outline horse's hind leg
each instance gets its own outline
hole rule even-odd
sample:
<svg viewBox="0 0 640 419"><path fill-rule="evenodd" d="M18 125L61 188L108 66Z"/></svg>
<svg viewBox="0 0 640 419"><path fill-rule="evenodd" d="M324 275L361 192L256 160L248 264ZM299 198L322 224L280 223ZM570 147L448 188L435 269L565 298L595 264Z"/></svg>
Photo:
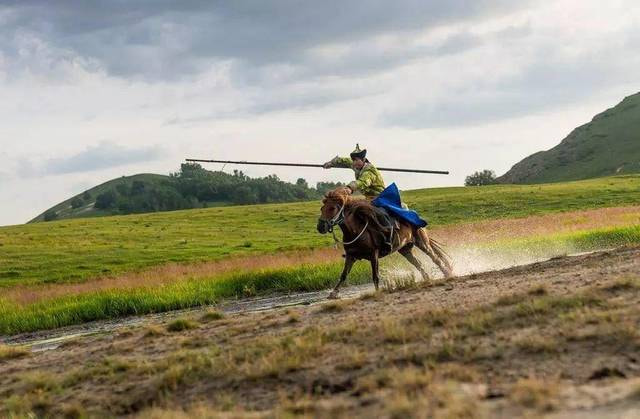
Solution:
<svg viewBox="0 0 640 419"><path fill-rule="evenodd" d="M378 291L379 287L379 279L380 281L379 272L379 254L377 249L375 249L371 259L372 278L374 283L375 290Z"/></svg>
<svg viewBox="0 0 640 419"><path fill-rule="evenodd" d="M424 252L429 256L442 272L446 278L453 276L453 269L447 257L439 247L437 247L437 251L431 244L431 240L423 228L415 229L415 244Z"/></svg>
<svg viewBox="0 0 640 419"><path fill-rule="evenodd" d="M419 271L421 275L424 280L429 280L429 275L425 270L422 264L415 256L412 251L412 246L408 245L398 250L400 254L404 257Z"/></svg>
<svg viewBox="0 0 640 419"><path fill-rule="evenodd" d="M355 259L351 256L347 254L345 258L345 262L343 270L339 281L331 292L328 297L330 299L334 299L338 298L339 288L346 279L353 266Z"/></svg>

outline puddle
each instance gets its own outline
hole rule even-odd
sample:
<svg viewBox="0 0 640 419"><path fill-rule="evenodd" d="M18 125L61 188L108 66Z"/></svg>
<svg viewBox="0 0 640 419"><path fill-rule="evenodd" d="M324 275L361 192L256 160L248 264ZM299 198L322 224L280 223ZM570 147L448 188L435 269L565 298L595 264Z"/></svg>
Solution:
<svg viewBox="0 0 640 419"><path fill-rule="evenodd" d="M0 337L0 343L11 345L26 345L34 352L56 349L66 342L83 336L106 334L118 329L140 325L150 322L166 321L185 316L194 315L210 309L214 309L228 314L264 311L293 306L308 305L316 304L327 299L330 290L259 297L228 301L214 305L197 307L188 309L108 320L102 320L50 330L22 334L5 337ZM340 298L357 298L362 294L373 290L373 284L366 284L342 288L340 294Z"/></svg>

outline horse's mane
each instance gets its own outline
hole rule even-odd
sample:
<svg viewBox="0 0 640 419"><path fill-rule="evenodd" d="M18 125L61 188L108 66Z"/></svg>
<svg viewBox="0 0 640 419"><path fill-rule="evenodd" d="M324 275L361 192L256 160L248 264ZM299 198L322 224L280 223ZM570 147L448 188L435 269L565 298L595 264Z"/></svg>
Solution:
<svg viewBox="0 0 640 419"><path fill-rule="evenodd" d="M352 200L349 194L345 190L344 188L338 188L338 189L327 191L324 196L323 203L325 203L328 201L333 201L338 204L342 206L342 205L346 205Z"/></svg>

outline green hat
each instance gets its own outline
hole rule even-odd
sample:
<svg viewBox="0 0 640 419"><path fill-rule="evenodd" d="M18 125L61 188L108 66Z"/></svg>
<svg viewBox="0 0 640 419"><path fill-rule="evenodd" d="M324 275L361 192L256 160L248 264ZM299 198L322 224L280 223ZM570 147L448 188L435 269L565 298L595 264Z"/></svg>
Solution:
<svg viewBox="0 0 640 419"><path fill-rule="evenodd" d="M367 149L361 150L358 143L356 146L355 150L351 153L350 154L351 159L359 158L364 160L366 157Z"/></svg>

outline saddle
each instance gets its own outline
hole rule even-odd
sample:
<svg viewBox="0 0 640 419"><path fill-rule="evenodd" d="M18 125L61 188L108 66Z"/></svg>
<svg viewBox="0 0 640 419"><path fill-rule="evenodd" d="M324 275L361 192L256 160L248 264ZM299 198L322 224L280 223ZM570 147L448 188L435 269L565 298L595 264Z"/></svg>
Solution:
<svg viewBox="0 0 640 419"><path fill-rule="evenodd" d="M381 232L382 236L382 241L384 244L384 248L381 250L384 255L391 253L393 246L393 237L395 233L400 227L398 220L393 216L384 208L374 206L374 210L376 214L376 218L381 225L386 227L385 231Z"/></svg>

